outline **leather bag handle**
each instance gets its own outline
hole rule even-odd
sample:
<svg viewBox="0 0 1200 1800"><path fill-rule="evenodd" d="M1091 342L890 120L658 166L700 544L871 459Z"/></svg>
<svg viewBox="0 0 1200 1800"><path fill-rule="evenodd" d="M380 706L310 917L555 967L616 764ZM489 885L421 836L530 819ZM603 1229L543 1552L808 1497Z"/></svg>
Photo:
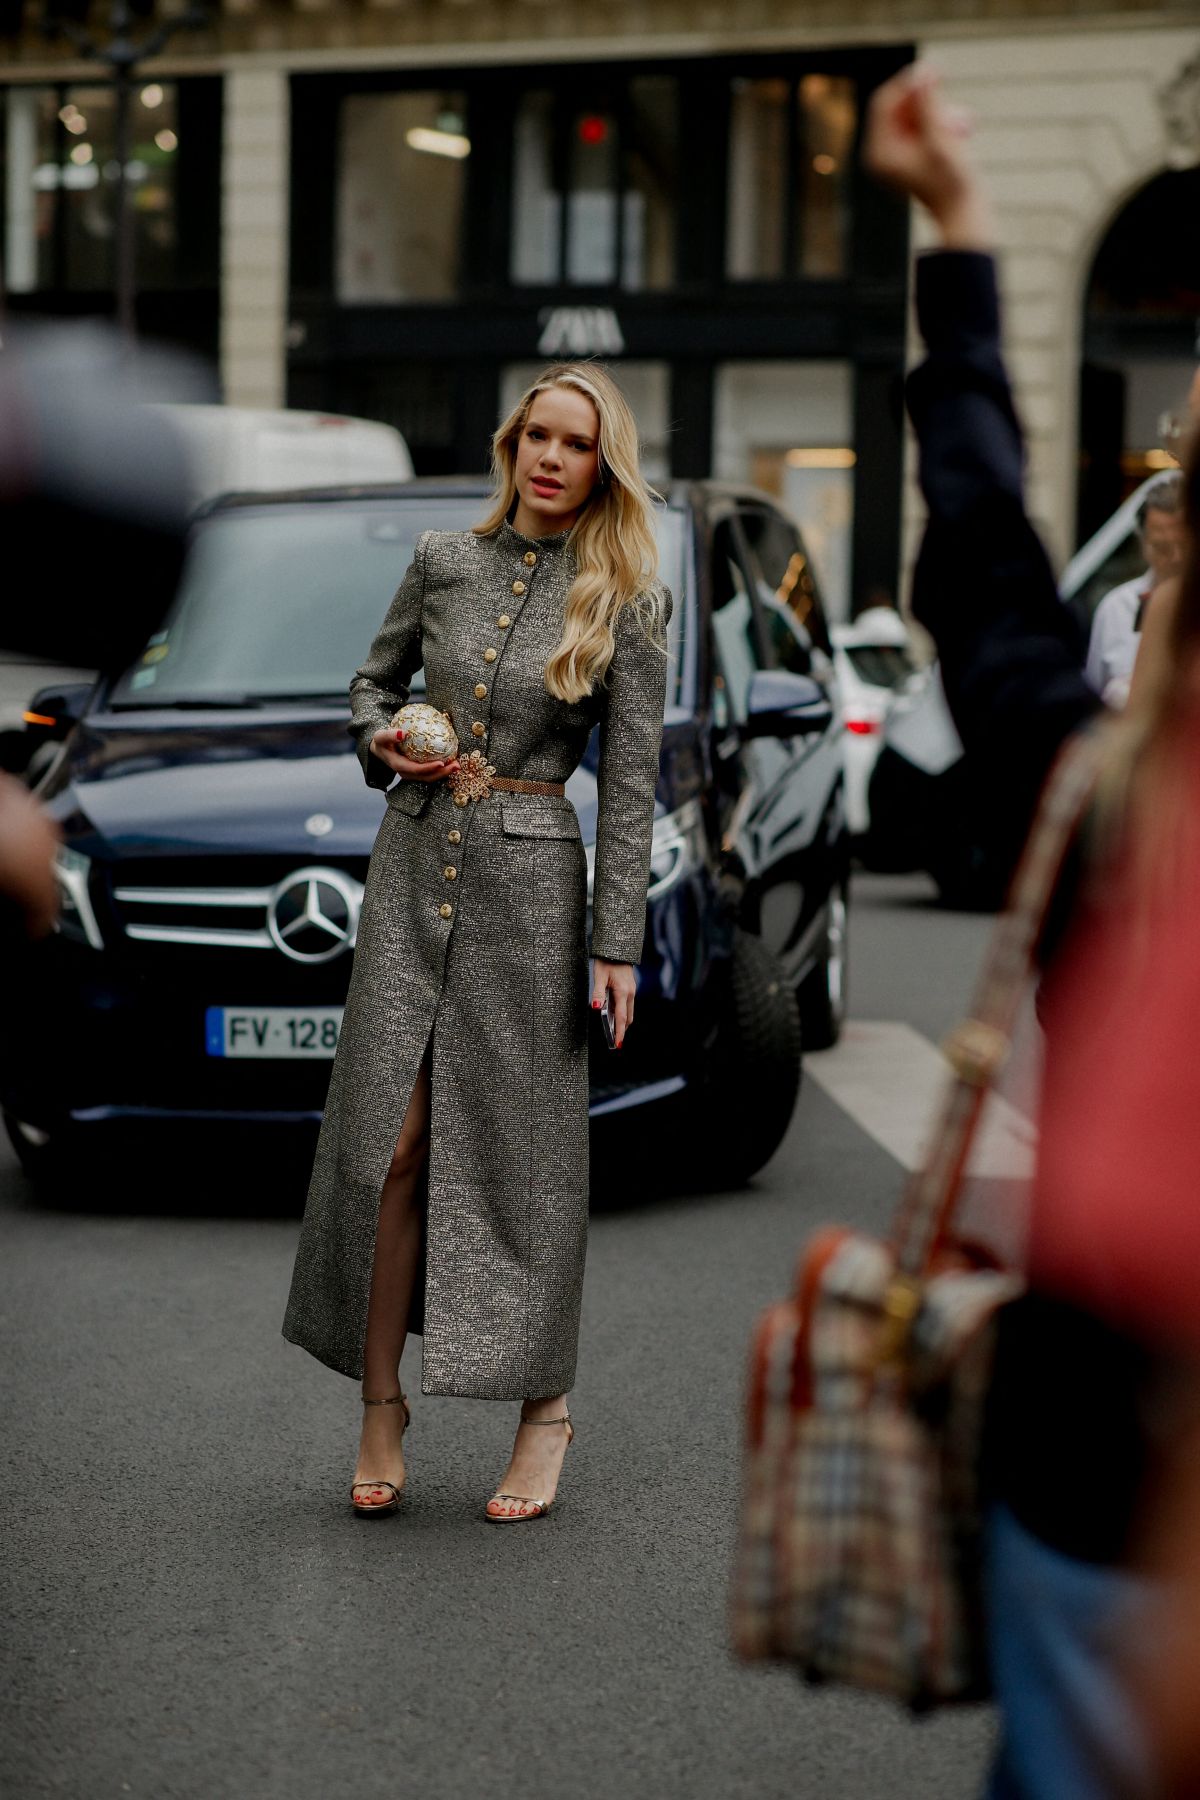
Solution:
<svg viewBox="0 0 1200 1800"><path fill-rule="evenodd" d="M1067 855L1095 788L1104 742L1104 730L1093 727L1074 734L1060 752L1047 778L1032 828L1012 882L1006 907L995 927L977 986L971 1013L942 1046L954 1074L946 1089L929 1154L909 1179L897 1213L892 1236L897 1276L914 1284L926 1273L938 1244L948 1235L961 1195L963 1179L988 1095L1010 1051L1012 1036L1040 935Z"/></svg>

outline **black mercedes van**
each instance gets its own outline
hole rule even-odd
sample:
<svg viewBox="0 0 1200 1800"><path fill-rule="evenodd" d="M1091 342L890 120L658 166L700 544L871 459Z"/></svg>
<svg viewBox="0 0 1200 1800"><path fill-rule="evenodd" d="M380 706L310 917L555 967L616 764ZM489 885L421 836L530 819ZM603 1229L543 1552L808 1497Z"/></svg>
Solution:
<svg viewBox="0 0 1200 1800"><path fill-rule="evenodd" d="M319 1124L348 978L367 863L384 800L364 784L348 732L347 683L370 643L421 530L467 528L483 511L485 483L428 479L388 486L222 497L197 515L184 582L166 621L129 668L74 699L61 695L37 753L38 791L62 827L60 929L28 958L25 1003L0 1021L0 1100L10 1136L28 1171L58 1177L102 1138L147 1143L165 1133L180 1150L199 1133L309 1136ZM592 1048L592 1114L643 1119L672 1156L726 1182L745 1178L770 1157L788 1125L799 1084L801 1040L828 1045L840 1029L845 997L847 864L840 730L830 647L815 578L798 529L766 495L709 483L678 485L657 514L662 575L676 596L637 1022L617 1060L597 1036ZM595 742L568 787L591 855L596 806Z"/></svg>

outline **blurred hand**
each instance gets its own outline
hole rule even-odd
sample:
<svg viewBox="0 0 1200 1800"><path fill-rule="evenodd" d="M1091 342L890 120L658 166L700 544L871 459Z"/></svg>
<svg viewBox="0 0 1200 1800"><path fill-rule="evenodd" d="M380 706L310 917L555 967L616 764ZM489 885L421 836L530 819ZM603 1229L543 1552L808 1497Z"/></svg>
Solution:
<svg viewBox="0 0 1200 1800"><path fill-rule="evenodd" d="M597 956L594 960L594 971L592 1005L594 1009L603 1009L610 989L613 995L614 1009L615 1048L620 1048L626 1031L633 1021L636 989L636 971L631 963L611 962Z"/></svg>
<svg viewBox="0 0 1200 1800"><path fill-rule="evenodd" d="M9 776L0 775L0 896L16 904L31 937L42 937L50 931L58 915L58 890L53 870L54 856L60 840L58 830L45 811L22 784Z"/></svg>
<svg viewBox="0 0 1200 1800"><path fill-rule="evenodd" d="M419 762L404 756L401 747L406 734L401 730L388 727L375 732L369 750L383 763L406 780L432 782L443 778L459 768L458 758Z"/></svg>
<svg viewBox="0 0 1200 1800"><path fill-rule="evenodd" d="M863 154L865 167L880 180L921 203L931 215L947 248L986 250L991 246L992 230L986 199L967 150L971 124L968 113L943 99L940 76L926 65L917 64L901 72L877 90L869 107Z"/></svg>

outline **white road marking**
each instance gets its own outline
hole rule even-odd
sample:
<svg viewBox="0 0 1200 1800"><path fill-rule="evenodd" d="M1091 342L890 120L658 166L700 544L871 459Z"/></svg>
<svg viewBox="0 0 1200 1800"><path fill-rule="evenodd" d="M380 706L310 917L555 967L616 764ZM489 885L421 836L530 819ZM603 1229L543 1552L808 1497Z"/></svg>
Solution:
<svg viewBox="0 0 1200 1800"><path fill-rule="evenodd" d="M919 1166L950 1072L939 1050L917 1030L901 1022L852 1021L845 1026L840 1042L834 1049L805 1056L805 1072L865 1131L908 1170ZM971 1160L969 1172L980 1177L1028 1180L1033 1171L1038 1136L1034 1124L1007 1100L997 1094L991 1098Z"/></svg>

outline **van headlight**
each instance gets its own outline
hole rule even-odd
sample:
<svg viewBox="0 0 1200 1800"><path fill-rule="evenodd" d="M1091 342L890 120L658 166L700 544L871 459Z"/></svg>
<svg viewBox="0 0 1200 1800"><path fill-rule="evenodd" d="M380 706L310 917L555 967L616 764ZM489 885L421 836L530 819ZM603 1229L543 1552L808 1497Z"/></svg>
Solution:
<svg viewBox="0 0 1200 1800"><path fill-rule="evenodd" d="M698 800L691 800L679 809L656 820L653 827L647 899L652 900L662 896L704 863L706 843L701 809ZM585 845L587 869L587 898L591 904L594 886L595 842Z"/></svg>
<svg viewBox="0 0 1200 1800"><path fill-rule="evenodd" d="M702 815L699 800L691 800L676 811L666 815L656 821L653 830L647 899L652 901L662 896L703 865L706 845Z"/></svg>
<svg viewBox="0 0 1200 1800"><path fill-rule="evenodd" d="M67 846L59 846L55 856L54 868L59 890L61 911L56 929L65 937L87 944L96 949L103 949L104 943L93 909L90 896L91 859Z"/></svg>

